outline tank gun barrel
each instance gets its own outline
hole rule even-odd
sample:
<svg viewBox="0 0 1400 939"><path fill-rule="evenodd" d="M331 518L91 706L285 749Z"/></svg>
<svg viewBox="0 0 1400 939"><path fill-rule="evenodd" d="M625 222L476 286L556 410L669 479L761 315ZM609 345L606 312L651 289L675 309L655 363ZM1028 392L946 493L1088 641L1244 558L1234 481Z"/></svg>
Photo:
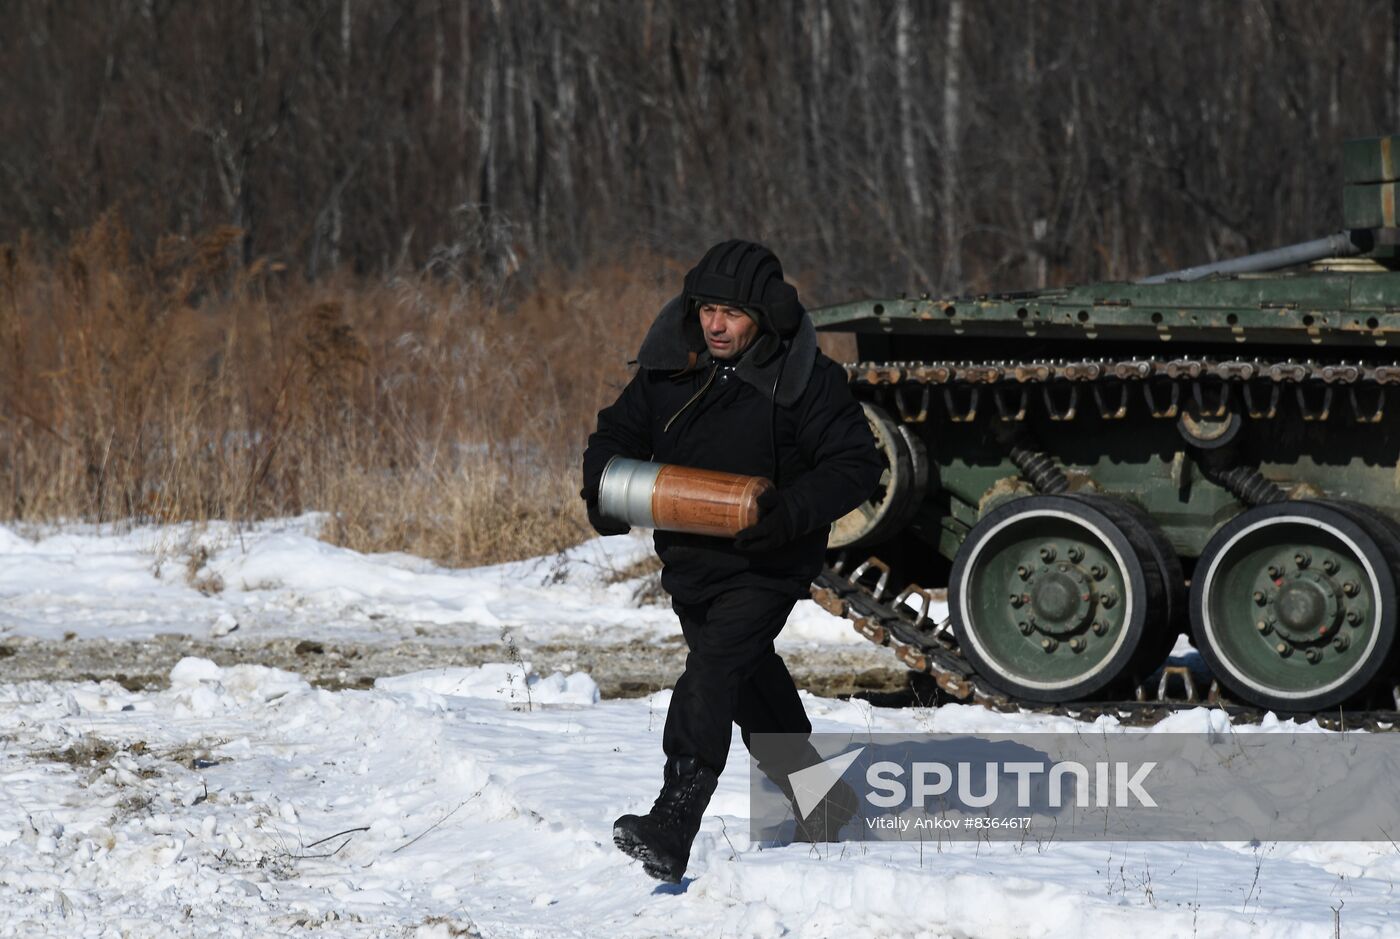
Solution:
<svg viewBox="0 0 1400 939"><path fill-rule="evenodd" d="M1140 280L1141 284L1196 281L1216 274L1227 275L1267 271L1323 259L1329 257L1348 257L1363 253L1368 247L1358 243L1364 232L1342 231L1322 238L1214 263L1192 267L1173 272L1159 274Z"/></svg>

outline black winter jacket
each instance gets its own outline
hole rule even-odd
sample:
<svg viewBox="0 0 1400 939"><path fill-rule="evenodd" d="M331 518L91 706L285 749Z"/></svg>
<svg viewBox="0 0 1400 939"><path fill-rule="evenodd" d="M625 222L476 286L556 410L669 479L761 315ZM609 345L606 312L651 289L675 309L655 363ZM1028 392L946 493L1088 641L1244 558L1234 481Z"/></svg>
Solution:
<svg viewBox="0 0 1400 939"><path fill-rule="evenodd" d="M654 545L663 564L662 585L677 600L696 604L734 586L763 586L803 598L821 567L830 524L869 498L883 470L863 410L850 393L843 369L816 349L815 331L806 315L796 337L780 344L771 334L746 351L736 367L725 369L703 352L689 359L695 338L676 300L664 308L639 352L639 368L616 402L598 413L598 430L589 437L583 468L584 488L596 487L609 458L617 456L772 478L799 534L794 542L769 554L753 555L736 550L732 539L656 530Z"/></svg>

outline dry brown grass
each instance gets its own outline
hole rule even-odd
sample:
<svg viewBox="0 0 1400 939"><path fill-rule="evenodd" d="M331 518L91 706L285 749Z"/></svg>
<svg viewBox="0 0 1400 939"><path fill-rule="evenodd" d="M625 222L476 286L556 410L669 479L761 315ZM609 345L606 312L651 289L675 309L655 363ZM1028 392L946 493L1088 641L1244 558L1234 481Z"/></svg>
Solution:
<svg viewBox="0 0 1400 939"><path fill-rule="evenodd" d="M0 518L15 521L104 521L245 520L317 510L329 513L324 536L363 550L404 550L456 565L496 561L556 550L589 534L577 496L579 456L596 411L627 380L626 360L679 274L675 265L653 258L566 275L538 277L533 289L505 304L482 300L473 290L427 277L372 283L345 278L308 287L267 262L237 269L228 262L236 232L221 229L195 239L166 239L151 259L136 259L119 224L107 218L75 240L63 258L47 258L27 244L0 246Z"/></svg>
<svg viewBox="0 0 1400 939"><path fill-rule="evenodd" d="M310 286L271 263L232 264L238 231L220 228L193 239L167 237L150 258L137 258L121 225L109 216L76 238L62 257L46 256L28 244L0 245L0 521L154 522L258 519L316 510L328 513L322 537L363 551L402 550L454 565L504 561L553 551L592 535L577 497L579 458L598 409L611 401L628 377L627 365L656 310L678 287L684 265L652 256L567 274L540 274L504 301L435 276L369 282L345 276Z"/></svg>

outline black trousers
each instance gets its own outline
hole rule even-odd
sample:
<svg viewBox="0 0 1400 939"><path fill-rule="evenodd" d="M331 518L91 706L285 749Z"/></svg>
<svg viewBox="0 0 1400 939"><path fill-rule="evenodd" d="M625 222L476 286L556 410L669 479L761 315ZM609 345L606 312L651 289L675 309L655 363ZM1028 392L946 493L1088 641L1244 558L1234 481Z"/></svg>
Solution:
<svg viewBox="0 0 1400 939"><path fill-rule="evenodd" d="M724 770L732 735L732 724L738 723L746 748L753 733L811 733L811 727L792 678L773 644L797 601L789 595L761 588L743 587L727 591L706 602L689 604L673 601L689 651L684 672L676 682L663 733L663 749L668 759L692 755L719 774Z"/></svg>

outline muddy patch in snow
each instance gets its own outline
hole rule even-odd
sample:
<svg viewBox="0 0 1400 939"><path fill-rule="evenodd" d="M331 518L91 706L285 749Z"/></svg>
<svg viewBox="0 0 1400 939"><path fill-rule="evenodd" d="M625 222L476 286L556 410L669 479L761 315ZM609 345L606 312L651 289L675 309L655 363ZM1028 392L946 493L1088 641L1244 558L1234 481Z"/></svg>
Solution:
<svg viewBox="0 0 1400 939"><path fill-rule="evenodd" d="M511 642L457 645L436 641L402 641L393 644L313 641L292 637L252 641L208 640L177 634L165 634L140 642L93 639L49 640L14 636L2 647L10 651L0 671L2 681L114 681L130 691L166 689L172 667L184 657L203 657L222 665L255 664L295 671L313 685L333 690L372 688L374 679L444 666L474 666L492 662L527 660L539 673L585 671L594 677L604 698L639 697L670 686L683 669L686 650L679 636L621 642L550 642L528 645ZM799 687L824 697L870 696L879 703L897 703L923 689L911 686L910 674L891 654L872 645L843 647L813 646L780 650Z"/></svg>

